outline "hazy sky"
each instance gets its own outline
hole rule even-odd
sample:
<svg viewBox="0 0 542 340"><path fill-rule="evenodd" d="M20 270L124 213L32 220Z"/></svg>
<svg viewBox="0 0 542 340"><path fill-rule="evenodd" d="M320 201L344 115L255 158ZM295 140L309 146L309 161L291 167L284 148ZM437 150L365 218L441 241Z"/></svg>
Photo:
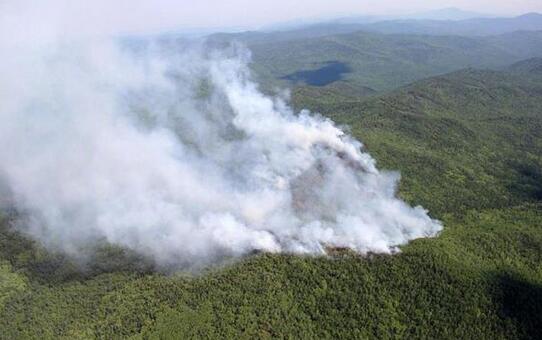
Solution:
<svg viewBox="0 0 542 340"><path fill-rule="evenodd" d="M0 28L9 27L20 32L30 30L36 30L46 34L48 29L59 30L65 34L97 33L146 32L201 27L229 27L233 26L252 27L301 18L315 18L339 15L376 14L382 15L405 14L448 7L457 7L466 10L492 14L511 15L534 11L542 12L542 0L378 0L264 0L260 1L248 0L123 0L0 0ZM52 28L50 23L54 23L56 27Z"/></svg>

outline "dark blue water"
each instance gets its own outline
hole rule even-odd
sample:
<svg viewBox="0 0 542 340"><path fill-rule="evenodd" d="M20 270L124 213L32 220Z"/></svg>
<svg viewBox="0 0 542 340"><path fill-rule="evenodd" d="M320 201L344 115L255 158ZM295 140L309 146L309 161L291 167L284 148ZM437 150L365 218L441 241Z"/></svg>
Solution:
<svg viewBox="0 0 542 340"><path fill-rule="evenodd" d="M324 66L318 69L314 70L309 70L299 71L288 75L281 78L294 82L302 82L309 85L316 86L324 86L339 80L343 80L343 75L351 72L350 67L345 63L337 61L330 61L326 62Z"/></svg>

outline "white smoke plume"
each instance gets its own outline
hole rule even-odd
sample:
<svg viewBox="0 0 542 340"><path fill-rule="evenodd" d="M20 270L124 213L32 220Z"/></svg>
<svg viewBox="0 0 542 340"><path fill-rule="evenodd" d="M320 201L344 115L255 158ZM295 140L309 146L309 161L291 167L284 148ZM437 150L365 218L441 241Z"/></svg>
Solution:
<svg viewBox="0 0 542 340"><path fill-rule="evenodd" d="M47 246L77 256L87 245L105 241L150 256L162 265L205 265L227 257L238 257L255 251L324 254L328 247L347 247L359 252L391 253L409 240L436 235L443 227L420 207L412 208L396 197L398 174L378 171L373 158L362 150L362 144L344 133L329 120L306 111L295 113L283 100L263 95L252 80L248 69L249 53L241 48L213 52L202 44L174 42L155 44L124 44L113 41L87 40L86 42L56 43L30 49L16 48L0 59L0 175L9 188L14 204L29 217L19 227Z"/></svg>

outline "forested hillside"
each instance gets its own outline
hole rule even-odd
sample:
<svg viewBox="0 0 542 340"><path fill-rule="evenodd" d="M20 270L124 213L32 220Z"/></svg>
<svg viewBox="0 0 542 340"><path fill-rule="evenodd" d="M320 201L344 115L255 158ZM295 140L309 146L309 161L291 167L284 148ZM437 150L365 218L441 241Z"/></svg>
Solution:
<svg viewBox="0 0 542 340"><path fill-rule="evenodd" d="M258 254L223 268L211 268L203 273L158 274L145 259L116 247L104 247L84 269L62 255L49 252L10 228L9 222L16 212L5 211L0 232L0 337L6 339L29 338L166 338L174 333L181 338L269 338L276 337L323 338L534 339L538 338L542 323L542 99L542 81L514 71L484 71L469 69L420 81L384 95L367 98L353 85L348 92L326 87L301 87L293 92L295 107L308 107L350 127L351 133L363 142L382 168L402 171L400 195L413 204L421 204L444 223L445 230L438 238L417 240L402 248L401 254L360 256L344 250L335 250L330 257L303 257L284 255ZM366 47L375 42L371 36L354 36L340 42L347 48L348 39L367 39ZM452 40L457 38L436 38L433 43ZM443 51L440 59L450 57Z"/></svg>
<svg viewBox="0 0 542 340"><path fill-rule="evenodd" d="M253 53L254 67L260 81L271 86L313 85L324 86L339 82L358 88L365 88L378 92L386 92L420 79L468 68L497 69L522 60L542 55L542 31L529 31L482 37L413 35L386 34L362 32L298 39L275 40L274 35L284 37L279 33L260 34L255 38L245 40L243 36L233 37L248 45ZM333 69L329 69L330 63L337 66Z"/></svg>
<svg viewBox="0 0 542 340"><path fill-rule="evenodd" d="M364 142L371 153L375 155L384 168L400 170L403 175L403 187L405 197L421 203L432 211L442 213L462 211L472 208L495 208L518 204L524 201L536 201L542 197L542 156L542 83L536 78L527 78L521 75L492 71L481 71L470 69L414 83L391 94L367 100L350 97L320 96L314 93L307 97L305 88L300 88L293 94L297 107L308 107L332 117L335 121L348 125L355 136Z"/></svg>

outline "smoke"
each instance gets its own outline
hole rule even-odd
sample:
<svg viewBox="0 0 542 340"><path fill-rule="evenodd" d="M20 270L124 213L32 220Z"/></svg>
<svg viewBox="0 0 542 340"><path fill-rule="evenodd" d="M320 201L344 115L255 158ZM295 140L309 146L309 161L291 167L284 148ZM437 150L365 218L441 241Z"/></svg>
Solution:
<svg viewBox="0 0 542 340"><path fill-rule="evenodd" d="M89 245L105 242L121 246L151 257L162 265L206 265L224 258L243 256L254 251L323 254L331 247L347 247L359 252L392 253L412 239L436 235L443 228L420 207L412 208L395 196L399 174L378 171L373 158L362 150L362 144L347 135L326 118L306 111L296 113L281 99L264 96L252 80L247 65L251 57L247 50L235 46L221 51L213 50L201 43L173 42L155 44L106 40L87 40L68 43L52 43L39 47L14 48L1 58L0 123L0 182L6 183L12 201L26 217L17 227L49 247L78 257Z"/></svg>

